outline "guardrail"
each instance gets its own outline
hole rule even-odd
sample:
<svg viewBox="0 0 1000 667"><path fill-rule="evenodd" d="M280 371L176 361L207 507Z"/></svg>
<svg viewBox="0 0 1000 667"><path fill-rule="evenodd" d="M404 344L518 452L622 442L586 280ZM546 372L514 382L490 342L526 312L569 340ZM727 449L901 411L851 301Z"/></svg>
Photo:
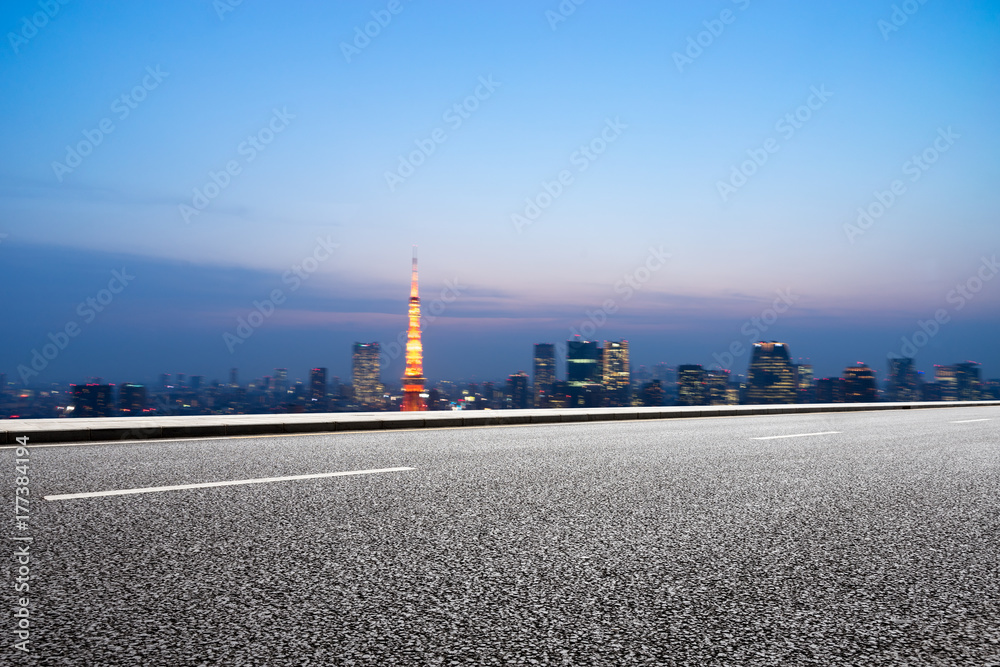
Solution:
<svg viewBox="0 0 1000 667"><path fill-rule="evenodd" d="M958 402L863 403L669 407L594 408L463 411L334 413L134 417L7 420L0 423L0 445L14 445L18 436L28 436L31 444L122 441L285 434L511 425L516 424L545 424L579 422L790 414L992 406L1000 407L1000 401L966 401Z"/></svg>

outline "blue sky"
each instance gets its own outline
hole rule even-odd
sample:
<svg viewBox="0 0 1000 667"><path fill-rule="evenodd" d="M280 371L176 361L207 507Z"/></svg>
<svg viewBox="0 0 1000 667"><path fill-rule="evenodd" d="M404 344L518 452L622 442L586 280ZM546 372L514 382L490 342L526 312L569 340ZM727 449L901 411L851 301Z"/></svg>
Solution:
<svg viewBox="0 0 1000 667"><path fill-rule="evenodd" d="M759 337L785 341L824 376L862 359L883 373L887 356L943 309L948 320L916 350L918 368L967 359L983 362L986 377L1000 377L1000 280L985 278L998 247L1000 2L841 2L826 8L791 2L585 2L563 17L558 2L277 2L219 0L159 4L7 2L0 11L3 133L0 161L0 253L6 322L0 369L11 377L66 324L78 320L81 330L33 380L149 380L164 371L224 378L233 365L248 379L282 366L301 378L315 365L346 378L351 341L391 341L405 325L410 245L419 244L424 302L429 306L449 283L460 287L424 331L428 377L496 379L530 366L532 343L564 340L584 323L595 320L595 339L630 339L634 364L713 363L771 307L780 289L795 299ZM287 298L231 353L223 338L276 288ZM136 277L91 321L85 323L76 306L99 293L123 266ZM294 291L282 275L316 252L318 238L338 246ZM70 169L66 147L87 146L100 132L101 140ZM855 228L860 208L879 213L865 229ZM619 288L625 275L648 278L630 293ZM643 274L651 249L670 258ZM957 305L956 286L977 287L981 288ZM401 360L393 361L384 376L401 375ZM192 214L206 188L215 195ZM416 156L412 175L399 164ZM731 364L744 372L746 355Z"/></svg>

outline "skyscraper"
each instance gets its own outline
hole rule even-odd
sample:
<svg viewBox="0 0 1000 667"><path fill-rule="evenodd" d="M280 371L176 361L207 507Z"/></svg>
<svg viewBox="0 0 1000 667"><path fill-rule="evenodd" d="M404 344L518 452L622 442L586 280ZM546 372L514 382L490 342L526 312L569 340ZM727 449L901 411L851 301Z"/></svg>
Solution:
<svg viewBox="0 0 1000 667"><path fill-rule="evenodd" d="M285 401L288 387L287 378L287 368L275 368L272 384L273 393L277 401Z"/></svg>
<svg viewBox="0 0 1000 667"><path fill-rule="evenodd" d="M567 385L572 407L600 407L603 401L602 368L602 351L596 341L585 341L578 338L567 342Z"/></svg>
<svg viewBox="0 0 1000 667"><path fill-rule="evenodd" d="M859 361L857 366L845 368L844 374L845 402L875 402L877 398L877 385L874 371Z"/></svg>
<svg viewBox="0 0 1000 667"><path fill-rule="evenodd" d="M977 362L968 361L959 363L954 365L957 384L957 396L958 400L963 401L980 400L982 397L982 392L983 384L981 380L980 364Z"/></svg>
<svg viewBox="0 0 1000 667"><path fill-rule="evenodd" d="M513 409L524 409L528 407L528 375L520 370L518 373L510 375L507 381L505 398L506 406Z"/></svg>
<svg viewBox="0 0 1000 667"><path fill-rule="evenodd" d="M318 407L325 407L326 403L327 389L326 382L327 372L327 368L313 368L310 372L310 402Z"/></svg>
<svg viewBox="0 0 1000 667"><path fill-rule="evenodd" d="M378 342L368 343L354 342L352 349L352 381L355 401L363 407L372 408L382 408L383 388L380 379L380 346Z"/></svg>
<svg viewBox="0 0 1000 667"><path fill-rule="evenodd" d="M949 401L958 401L958 392L959 383L956 366L951 366L935 365L935 381L940 386L941 396L940 400Z"/></svg>
<svg viewBox="0 0 1000 667"><path fill-rule="evenodd" d="M722 369L710 370L705 372L706 401L706 405L725 405L738 403L738 399L735 403L730 399L729 384L730 386L730 371Z"/></svg>
<svg viewBox="0 0 1000 667"><path fill-rule="evenodd" d="M406 355L406 366L403 379L404 399L401 407L402 411L426 411L425 379L423 375L422 360L422 349L420 323L420 309L416 248L414 245L412 264L411 287L408 312L409 316L409 325L407 334Z"/></svg>
<svg viewBox="0 0 1000 667"><path fill-rule="evenodd" d="M113 415L115 405L113 395L113 385L89 383L85 385L72 385L74 400L74 416L83 418L94 417L109 417Z"/></svg>
<svg viewBox="0 0 1000 667"><path fill-rule="evenodd" d="M886 400L891 401L905 402L920 400L918 379L914 364L914 358L890 358L888 362L889 368L889 375L886 388Z"/></svg>
<svg viewBox="0 0 1000 667"><path fill-rule="evenodd" d="M678 393L677 404L683 406L707 405L707 398L705 372L701 365L679 365L677 371L678 383Z"/></svg>
<svg viewBox="0 0 1000 667"><path fill-rule="evenodd" d="M843 403L845 394L845 383L843 378L837 377L832 378L822 378L815 381L815 401L818 403Z"/></svg>
<svg viewBox="0 0 1000 667"><path fill-rule="evenodd" d="M541 343L534 346L534 381L533 386L534 394L533 407L548 407L556 372L555 344Z"/></svg>
<svg viewBox="0 0 1000 667"><path fill-rule="evenodd" d="M641 402L642 406L650 407L663 405L665 394L661 384L660 380L653 380L643 385L640 392Z"/></svg>
<svg viewBox="0 0 1000 667"><path fill-rule="evenodd" d="M137 384L123 384L119 389L118 406L119 412L124 415L130 415L141 414L146 407L147 399L146 386Z"/></svg>
<svg viewBox="0 0 1000 667"><path fill-rule="evenodd" d="M608 406L628 406L630 401L630 378L629 345L627 340L617 341L605 341L602 359L603 363L602 382L605 392L605 401Z"/></svg>
<svg viewBox="0 0 1000 667"><path fill-rule="evenodd" d="M747 403L752 404L783 404L795 402L795 376L787 344L778 342L758 342L753 344L753 352L747 376Z"/></svg>
<svg viewBox="0 0 1000 667"><path fill-rule="evenodd" d="M590 384L600 384L602 378L601 351L596 341L587 341L577 339L567 341L567 382L572 386L580 386Z"/></svg>
<svg viewBox="0 0 1000 667"><path fill-rule="evenodd" d="M813 380L814 376L812 364L794 363L796 390L796 402L801 403L809 403L813 401L815 396Z"/></svg>

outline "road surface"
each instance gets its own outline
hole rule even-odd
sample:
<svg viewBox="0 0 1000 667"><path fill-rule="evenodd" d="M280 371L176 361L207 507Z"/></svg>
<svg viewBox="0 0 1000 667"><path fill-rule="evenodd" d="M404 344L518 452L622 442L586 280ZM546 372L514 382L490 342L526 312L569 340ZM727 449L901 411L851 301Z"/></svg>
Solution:
<svg viewBox="0 0 1000 667"><path fill-rule="evenodd" d="M30 527L17 535L30 536L30 653L13 649L15 620L7 616L5 653L26 664L63 665L528 665L1000 665L1000 407L616 422L30 447ZM0 451L13 478L15 449Z"/></svg>

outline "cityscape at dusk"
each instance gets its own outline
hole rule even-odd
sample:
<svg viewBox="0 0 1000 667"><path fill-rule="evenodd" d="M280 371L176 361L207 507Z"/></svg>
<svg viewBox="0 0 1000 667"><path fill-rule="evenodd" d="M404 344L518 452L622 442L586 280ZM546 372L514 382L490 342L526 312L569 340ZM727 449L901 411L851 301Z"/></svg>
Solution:
<svg viewBox="0 0 1000 667"><path fill-rule="evenodd" d="M423 325L428 317L420 296L417 247L413 249L406 330L389 343L353 343L350 378L330 377L326 367L311 368L307 382L289 376L287 368L275 368L272 374L241 383L238 368L230 368L227 383L197 375L164 373L154 387L128 381L119 386L91 377L86 383L17 389L0 373L0 417L34 418L351 412L469 410L736 405L1000 400L1000 379L984 379L978 361L935 366L933 376L924 377L912 356L948 321L939 313L888 359L888 374L880 383L878 371L859 361L834 377L817 378L812 364L794 359L786 342L760 341L747 346L737 342L715 357L714 369L699 364L632 366L629 340L599 342L580 337L595 333L605 322L592 314L570 341L534 344L531 375L520 370L503 380L429 382L424 376ZM276 291L224 338L231 348L244 343L285 299ZM69 328L52 336L41 352L33 351L33 366L19 366L22 381L40 373L79 332ZM761 329L787 311L794 301L781 294L770 309L749 324ZM401 355L406 365L399 383L383 378L382 368ZM751 361L745 375L733 372L730 366L747 351ZM614 301L607 301L599 311L604 319L614 314ZM130 278L121 273L116 278L120 292ZM443 300L432 301L430 318ZM566 376L559 380L560 361Z"/></svg>
<svg viewBox="0 0 1000 667"><path fill-rule="evenodd" d="M169 0L8 0L0 5L0 319L0 440L6 553L3 665L450 665L1000 666L1000 187L1000 0L697 0Z"/></svg>
<svg viewBox="0 0 1000 667"><path fill-rule="evenodd" d="M199 375L224 382L233 366L249 381L283 367L302 380L317 365L342 380L350 375L350 346L358 340L393 344L406 329L407 258L412 244L421 247L426 374L429 381L498 381L531 365L531 343L584 338L631 341L632 366L697 364L716 369L735 343L744 351L723 367L745 373L754 341L784 340L824 378L861 359L882 374L889 356L911 356L926 377L938 366L973 358L987 377L1000 376L997 192L998 10L994 2L916 3L917 13L894 17L893 5L855 1L825 8L738 1L708 5L571 3L572 12L542 1L490 6L399 2L387 23L385 3L301 4L189 2L153 7L67 3L35 33L20 23L31 4L8 3L0 15L15 37L0 55L6 73L0 105L9 128L0 157L0 277L6 287L0 369L17 387L86 381L87 377L155 385L161 373ZM35 375L17 372L69 325L80 333ZM267 312L246 338L236 331L259 307ZM387 380L403 376L400 354L382 365ZM284 300L270 311L267 301L276 289Z"/></svg>

